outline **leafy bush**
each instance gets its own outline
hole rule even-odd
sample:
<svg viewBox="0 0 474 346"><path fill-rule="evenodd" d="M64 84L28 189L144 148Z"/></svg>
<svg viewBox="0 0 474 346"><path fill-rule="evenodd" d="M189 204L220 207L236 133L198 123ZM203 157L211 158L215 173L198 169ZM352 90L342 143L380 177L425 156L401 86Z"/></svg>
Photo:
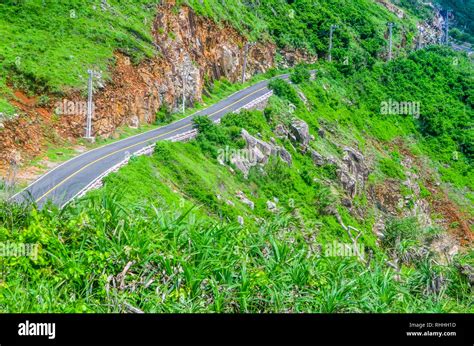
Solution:
<svg viewBox="0 0 474 346"><path fill-rule="evenodd" d="M288 101L294 105L297 106L301 104L301 101L298 96L297 93L293 87L285 81L281 79L272 79L268 85L268 86L274 93L277 96Z"/></svg>
<svg viewBox="0 0 474 346"><path fill-rule="evenodd" d="M393 160L388 158L384 158L379 161L379 165L378 166L381 171L382 172L386 175L391 178L402 179L402 180L406 178L405 174L402 169L400 164L397 163Z"/></svg>
<svg viewBox="0 0 474 346"><path fill-rule="evenodd" d="M309 80L311 76L310 72L307 68L307 67L301 64L298 64L290 76L291 83L292 82L296 84L300 84Z"/></svg>
<svg viewBox="0 0 474 346"><path fill-rule="evenodd" d="M169 107L164 104L162 104L156 114L156 118L155 123L157 125L162 125L166 124L170 122L174 119L173 115Z"/></svg>

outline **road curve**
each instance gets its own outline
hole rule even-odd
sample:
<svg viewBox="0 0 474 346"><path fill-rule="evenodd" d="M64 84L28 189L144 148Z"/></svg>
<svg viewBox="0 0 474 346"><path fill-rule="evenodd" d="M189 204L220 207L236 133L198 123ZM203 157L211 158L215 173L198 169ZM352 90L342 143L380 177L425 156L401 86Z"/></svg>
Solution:
<svg viewBox="0 0 474 346"><path fill-rule="evenodd" d="M226 114L234 111L246 105L270 91L267 86L269 81L265 80L235 93L223 100L205 109L165 126L137 135L91 150L71 159L48 172L20 192L13 196L11 200L16 202L33 201L41 208L49 199L60 208L67 203L79 192L102 174L114 166L123 161L126 155L132 155L139 150L152 144L159 140L165 140L188 131L193 128L192 117L197 116L207 116L215 122ZM284 74L274 78L288 79L288 75Z"/></svg>

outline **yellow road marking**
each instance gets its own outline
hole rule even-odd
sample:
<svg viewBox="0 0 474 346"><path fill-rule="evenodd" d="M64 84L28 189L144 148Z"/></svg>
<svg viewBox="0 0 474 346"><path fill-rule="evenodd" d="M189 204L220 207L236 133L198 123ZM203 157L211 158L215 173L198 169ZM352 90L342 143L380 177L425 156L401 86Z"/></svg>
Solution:
<svg viewBox="0 0 474 346"><path fill-rule="evenodd" d="M131 148L150 141L156 140L173 132L175 132L184 128L191 126L193 124L186 124L186 125L157 136L148 139L143 141L115 151L99 158L91 162L67 177L59 183L54 186L40 197L36 199L36 203L37 203L53 191L78 174L89 167L98 162L117 153ZM245 99L262 90L267 87L263 87L243 97L231 104L210 114L205 116L210 117L236 104Z"/></svg>

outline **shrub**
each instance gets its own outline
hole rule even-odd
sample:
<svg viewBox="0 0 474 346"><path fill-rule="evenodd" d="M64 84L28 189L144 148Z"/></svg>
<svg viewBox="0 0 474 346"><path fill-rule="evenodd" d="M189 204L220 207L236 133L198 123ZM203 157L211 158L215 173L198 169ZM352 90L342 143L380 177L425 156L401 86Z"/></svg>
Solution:
<svg viewBox="0 0 474 346"><path fill-rule="evenodd" d="M385 158L384 158L379 161L379 167L381 171L382 172L386 175L391 178L400 179L402 180L406 178L405 174L401 168L401 166L391 159Z"/></svg>
<svg viewBox="0 0 474 346"><path fill-rule="evenodd" d="M293 73L290 75L290 79L292 83L298 84L305 83L303 82L309 81L310 77L311 76L309 70L302 64L298 64L300 65L297 65Z"/></svg>
<svg viewBox="0 0 474 346"><path fill-rule="evenodd" d="M422 231L421 231L417 221L413 216L409 218L399 219L393 218L387 222L382 243L385 247L390 248L395 248L397 244L403 240L408 241L415 243L421 239Z"/></svg>
<svg viewBox="0 0 474 346"><path fill-rule="evenodd" d="M296 106L300 105L301 101L298 96L297 93L293 87L285 81L281 79L274 79L268 84L269 88L273 91L275 95L290 102Z"/></svg>

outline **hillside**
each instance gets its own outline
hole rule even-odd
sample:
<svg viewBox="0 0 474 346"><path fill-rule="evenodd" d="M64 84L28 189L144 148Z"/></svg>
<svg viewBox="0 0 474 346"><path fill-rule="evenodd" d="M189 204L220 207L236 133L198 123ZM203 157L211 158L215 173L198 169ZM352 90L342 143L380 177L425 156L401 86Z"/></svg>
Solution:
<svg viewBox="0 0 474 346"><path fill-rule="evenodd" d="M354 1L228 1L176 1L157 6L156 1L106 1L94 8L87 2L70 2L68 6L51 2L8 1L0 5L0 31L10 39L0 43L2 82L0 112L7 114L22 113L3 123L2 158L20 150L25 164L45 151L40 146L62 146L66 140L76 144L81 134L80 113L65 117L54 113L54 103L60 99L84 100L85 68L93 65L103 73L96 83L97 136L109 137L136 116L141 126L152 123L163 125L183 116L179 113L183 94L187 95L187 107L201 107L240 88L244 43L257 41L248 58L248 78L264 79L289 71L290 81L272 79L268 85L274 94L259 107L225 115L217 125L206 117L193 118L197 136L185 142L158 141L151 155L133 157L128 164L105 178L102 186L60 209L51 204L39 209L32 203L18 205L0 200L0 242L39 244L38 257L4 257L5 271L0 283L0 312L360 312L473 312L474 256L473 248L474 198L473 65L469 55L433 43L440 28L430 22L435 14L418 3L362 0ZM387 21L394 22L394 59L386 62ZM431 36L426 35L423 49L415 50L417 27L423 21ZM329 26L339 25L334 34L333 62L327 62ZM187 69L188 88L182 88L181 72ZM141 93L152 96L145 110ZM16 66L13 58L22 50L21 64ZM63 19L50 22L53 15Z"/></svg>
<svg viewBox="0 0 474 346"><path fill-rule="evenodd" d="M73 146L84 133L84 115L82 104L86 101L88 69L94 70L95 121L94 134L101 137L111 137L118 127L131 124L154 124L158 110L178 111L181 103L183 78L190 83L184 91L187 107L200 103L212 81L222 78L235 82L239 80L243 66L245 42L258 42L249 52L248 75L265 72L272 67L285 68L303 60L310 61L327 57L330 25L339 26L334 32L333 59L340 67L351 71L366 66L370 67L378 59L384 59L387 54L387 22L395 22L393 42L395 56L402 56L415 45L417 18L395 7L388 7L385 1L361 0L356 2L338 1L316 3L312 1L284 2L245 2L230 0L223 5L217 1L164 2L161 6L154 0L132 1L105 1L100 4L78 1L65 3L52 1L21 1L13 0L0 3L0 33L4 38L0 43L0 107L4 140L0 145L0 163L4 166L11 161L11 156L20 156L21 164L28 164L51 147ZM59 106L66 101L73 102L77 106L66 111ZM432 35L422 38L431 44L438 29L433 25Z"/></svg>

